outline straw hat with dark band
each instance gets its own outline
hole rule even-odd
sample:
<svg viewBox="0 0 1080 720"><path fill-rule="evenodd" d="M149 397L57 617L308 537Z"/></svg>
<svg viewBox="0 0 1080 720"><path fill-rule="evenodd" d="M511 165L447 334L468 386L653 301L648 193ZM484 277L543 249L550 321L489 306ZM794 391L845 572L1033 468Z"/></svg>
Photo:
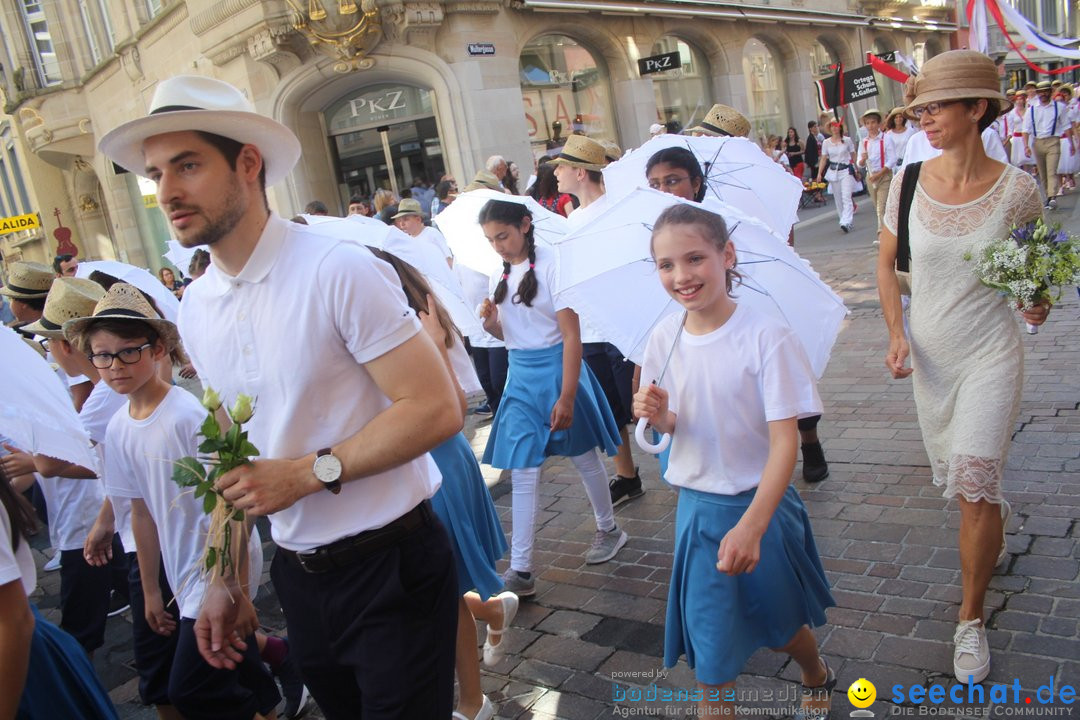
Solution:
<svg viewBox="0 0 1080 720"><path fill-rule="evenodd" d="M892 120L895 116L899 115L903 116L905 113L905 109L902 105L891 109L887 115L884 123L887 127L891 125Z"/></svg>
<svg viewBox="0 0 1080 720"><path fill-rule="evenodd" d="M113 285L96 305L91 316L67 320L63 325L64 337L83 351L88 351L87 331L92 329L94 323L104 319L146 323L156 330L168 353L180 346L180 340L176 326L172 322L162 319L150 304L140 290L126 283L120 282Z"/></svg>
<svg viewBox="0 0 1080 720"><path fill-rule="evenodd" d="M1037 91L1041 91L1048 90L1052 89L1052 84L1048 81L1040 81L1035 86Z"/></svg>
<svg viewBox="0 0 1080 720"><path fill-rule="evenodd" d="M0 293L11 298L25 300L46 298L56 275L49 266L39 263L22 261L11 263L8 269L8 283L0 289Z"/></svg>
<svg viewBox="0 0 1080 720"><path fill-rule="evenodd" d="M930 103L966 99L987 99L995 111L995 116L1011 108L1013 103L1000 92L1000 81L995 63L989 57L976 51L966 50L954 50L939 54L924 63L919 75L909 79L904 86L906 106L905 111L911 118L913 109Z"/></svg>
<svg viewBox="0 0 1080 720"><path fill-rule="evenodd" d="M593 171L600 171L609 163L604 146L599 142L583 135L571 135L559 155L551 161L551 165L561 165Z"/></svg>
<svg viewBox="0 0 1080 720"><path fill-rule="evenodd" d="M422 205L418 200L411 198L405 198L400 201L398 205L398 212L390 218L393 220L408 216L423 216Z"/></svg>
<svg viewBox="0 0 1080 720"><path fill-rule="evenodd" d="M39 320L24 327L24 331L31 332L52 339L60 339L64 337L63 324L69 320L93 315L97 304L105 294L104 288L94 281L81 278L62 277L56 279L47 297L42 316Z"/></svg>
<svg viewBox="0 0 1080 720"><path fill-rule="evenodd" d="M482 170L477 172L472 181L463 188L463 192L468 192L479 189L489 189L499 191L504 191L497 177L489 171Z"/></svg>
<svg viewBox="0 0 1080 720"><path fill-rule="evenodd" d="M861 115L860 119L863 120L870 116L876 116L879 122L882 120L882 115L881 111L876 108L871 108L866 111Z"/></svg>
<svg viewBox="0 0 1080 720"><path fill-rule="evenodd" d="M732 107L721 104L714 104L698 126L687 129L686 133L697 133L708 136L721 136L748 137L751 129L751 124L744 115Z"/></svg>

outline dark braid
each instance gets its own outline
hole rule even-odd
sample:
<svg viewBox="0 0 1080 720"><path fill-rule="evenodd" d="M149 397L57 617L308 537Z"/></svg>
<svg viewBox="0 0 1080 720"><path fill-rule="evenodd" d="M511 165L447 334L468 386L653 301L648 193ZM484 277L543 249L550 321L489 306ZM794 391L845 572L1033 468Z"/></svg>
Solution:
<svg viewBox="0 0 1080 720"><path fill-rule="evenodd" d="M6 474L0 469L0 512L5 512L9 517L11 532L10 542L13 551L17 550L20 542L30 535L37 527L37 520L33 509L27 501L15 490Z"/></svg>
<svg viewBox="0 0 1080 720"><path fill-rule="evenodd" d="M493 222L520 227L526 217L532 220L532 214L524 204L497 200L491 200L484 205L479 214L478 221L480 225ZM536 251L533 227L530 223L530 229L524 234L528 247L529 268L522 280L512 302L523 304L530 307L537 294L539 285L535 272ZM504 261L501 278L495 289L492 298L495 305L501 304L508 292L508 280L511 267L509 262Z"/></svg>

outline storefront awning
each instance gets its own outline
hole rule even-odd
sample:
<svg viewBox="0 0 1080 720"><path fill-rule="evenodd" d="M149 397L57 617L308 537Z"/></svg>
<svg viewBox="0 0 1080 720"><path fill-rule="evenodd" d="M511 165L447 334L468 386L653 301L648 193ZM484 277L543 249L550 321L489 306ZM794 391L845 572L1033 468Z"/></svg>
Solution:
<svg viewBox="0 0 1080 720"><path fill-rule="evenodd" d="M596 12L615 15L644 15L742 20L765 23L817 24L822 23L841 26L953 33L958 29L955 23L916 18L880 17L797 8L778 8L701 0L521 0L524 7L540 12Z"/></svg>

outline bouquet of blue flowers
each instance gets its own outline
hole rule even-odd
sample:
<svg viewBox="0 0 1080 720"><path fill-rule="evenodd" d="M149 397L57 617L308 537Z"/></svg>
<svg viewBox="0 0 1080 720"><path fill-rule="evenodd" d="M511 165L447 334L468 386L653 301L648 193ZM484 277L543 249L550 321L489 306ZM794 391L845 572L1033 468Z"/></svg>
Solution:
<svg viewBox="0 0 1080 720"><path fill-rule="evenodd" d="M975 274L983 284L1015 299L1022 311L1044 302L1054 302L1061 297L1063 286L1080 285L1080 241L1061 229L1060 224L1048 225L1041 219L1013 227L1008 236L985 247L975 266ZM1030 334L1038 333L1037 327L1029 324L1027 329ZM970 254L965 259L973 260Z"/></svg>

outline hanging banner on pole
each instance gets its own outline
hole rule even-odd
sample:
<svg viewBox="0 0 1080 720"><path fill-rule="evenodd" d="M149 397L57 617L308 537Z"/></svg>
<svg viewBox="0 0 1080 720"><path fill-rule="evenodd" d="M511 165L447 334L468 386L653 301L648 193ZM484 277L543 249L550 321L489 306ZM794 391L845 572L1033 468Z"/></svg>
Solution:
<svg viewBox="0 0 1080 720"><path fill-rule="evenodd" d="M874 68L871 64L852 70L838 69L838 74L814 81L819 107L823 110L833 110L841 106L860 100L878 95L879 91L874 74Z"/></svg>

